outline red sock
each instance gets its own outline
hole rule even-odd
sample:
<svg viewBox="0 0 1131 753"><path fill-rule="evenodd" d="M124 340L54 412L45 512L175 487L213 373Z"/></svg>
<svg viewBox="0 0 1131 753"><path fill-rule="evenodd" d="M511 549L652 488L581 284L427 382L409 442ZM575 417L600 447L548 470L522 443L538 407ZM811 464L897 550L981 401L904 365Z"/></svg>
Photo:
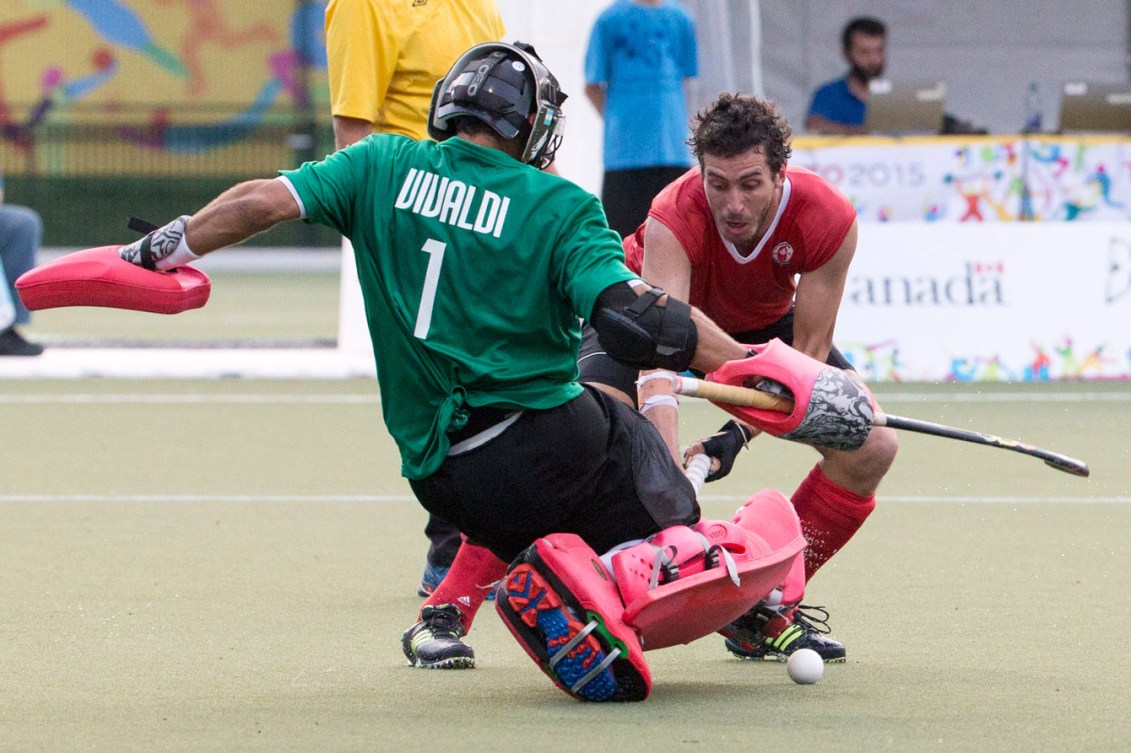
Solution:
<svg viewBox="0 0 1131 753"><path fill-rule="evenodd" d="M801 522L802 531L808 542L804 555L806 570L806 581L810 580L820 567L848 542L875 508L876 503L875 496L863 497L836 484L826 477L817 464L790 498Z"/></svg>
<svg viewBox="0 0 1131 753"><path fill-rule="evenodd" d="M471 543L465 537L450 568L440 584L421 606L436 606L444 604L455 604L460 610L462 623L465 633L469 631L477 611L492 590L492 585L505 576L507 565L486 548Z"/></svg>

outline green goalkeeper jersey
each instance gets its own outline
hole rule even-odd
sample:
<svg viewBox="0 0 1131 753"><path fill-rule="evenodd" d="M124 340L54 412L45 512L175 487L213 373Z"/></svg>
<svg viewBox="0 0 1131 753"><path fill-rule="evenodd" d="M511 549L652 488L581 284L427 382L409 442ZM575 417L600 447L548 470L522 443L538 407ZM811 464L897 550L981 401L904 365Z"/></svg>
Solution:
<svg viewBox="0 0 1131 753"><path fill-rule="evenodd" d="M523 164L500 151L455 138L439 143L389 135L373 135L324 159L280 174L293 185L307 220L336 229L352 241L375 356L384 419L401 452L403 475L414 479L428 476L442 464L450 445L447 432L467 421L467 407L551 409L581 394L576 363L580 338L579 317L589 318L598 294L612 284L637 278L625 265L619 235L609 229L598 199L569 181Z"/></svg>

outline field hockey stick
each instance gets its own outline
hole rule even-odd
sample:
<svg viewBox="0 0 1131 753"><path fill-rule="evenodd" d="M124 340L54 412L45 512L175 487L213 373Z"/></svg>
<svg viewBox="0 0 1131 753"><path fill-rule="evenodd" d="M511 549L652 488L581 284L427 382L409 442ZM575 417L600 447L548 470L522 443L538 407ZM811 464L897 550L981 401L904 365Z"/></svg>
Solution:
<svg viewBox="0 0 1131 753"><path fill-rule="evenodd" d="M982 445L1006 449L1039 458L1052 468L1077 476L1088 477L1090 472L1087 463L1021 442L983 433L955 428L935 423L886 414L877 409L871 426L883 426L964 441ZM790 398L772 394L749 388L706 381L689 377L677 377L674 391L682 395L701 397L711 401L789 413L793 411L794 401Z"/></svg>
<svg viewBox="0 0 1131 753"><path fill-rule="evenodd" d="M694 487L696 495L700 492L710 471L711 460L710 456L703 454L695 454L687 463L685 470L685 474Z"/></svg>

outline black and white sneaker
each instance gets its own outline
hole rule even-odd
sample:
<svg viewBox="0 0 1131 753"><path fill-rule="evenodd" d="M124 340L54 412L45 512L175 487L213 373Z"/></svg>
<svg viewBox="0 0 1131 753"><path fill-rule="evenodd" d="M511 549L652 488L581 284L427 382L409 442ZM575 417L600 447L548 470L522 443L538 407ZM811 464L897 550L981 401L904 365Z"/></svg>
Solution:
<svg viewBox="0 0 1131 753"><path fill-rule="evenodd" d="M450 669L475 668L474 652L470 646L462 642L461 637L465 634L461 621L461 613L456 605L447 604L438 606L425 606L421 614L421 620L402 635L402 649L410 665L422 668Z"/></svg>
<svg viewBox="0 0 1131 753"><path fill-rule="evenodd" d="M726 649L739 658L784 661L796 650L806 648L815 650L826 663L845 663L846 650L844 645L828 637L828 612L823 606L809 606L800 604L771 606L761 603L719 631L725 638Z"/></svg>

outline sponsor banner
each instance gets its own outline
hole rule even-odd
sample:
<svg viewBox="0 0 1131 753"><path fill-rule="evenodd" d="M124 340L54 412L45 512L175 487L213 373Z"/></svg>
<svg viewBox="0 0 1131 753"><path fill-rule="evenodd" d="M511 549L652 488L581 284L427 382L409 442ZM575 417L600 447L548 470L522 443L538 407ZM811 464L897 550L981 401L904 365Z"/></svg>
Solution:
<svg viewBox="0 0 1131 753"><path fill-rule="evenodd" d="M1131 379L1131 223L1010 223L974 225L903 223L861 223L859 245L846 285L834 341L868 381L1040 381L1060 379Z"/></svg>
<svg viewBox="0 0 1131 753"><path fill-rule="evenodd" d="M953 137L906 139L863 137L844 139L802 137L795 140L791 163L812 169L830 181L853 202L862 221L989 222L1020 220L1057 221L1125 221L1131 218L1131 138L1106 136L1079 137L1051 136Z"/></svg>

